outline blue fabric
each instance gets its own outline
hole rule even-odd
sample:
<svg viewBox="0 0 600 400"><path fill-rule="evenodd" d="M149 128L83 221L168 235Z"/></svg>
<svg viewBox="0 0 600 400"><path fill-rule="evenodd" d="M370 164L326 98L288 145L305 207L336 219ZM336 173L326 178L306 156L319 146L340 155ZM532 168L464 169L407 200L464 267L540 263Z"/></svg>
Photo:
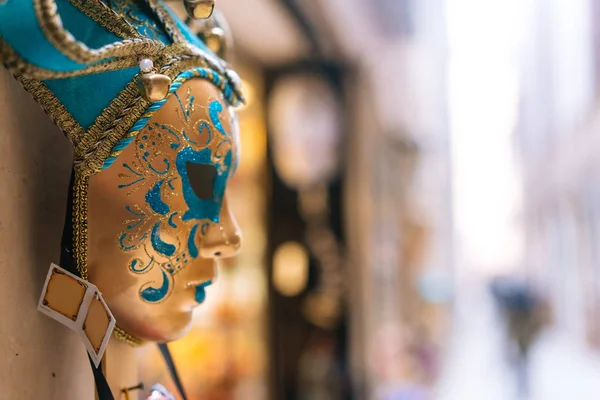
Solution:
<svg viewBox="0 0 600 400"><path fill-rule="evenodd" d="M125 88L126 84L132 80L135 74L139 72L138 67L123 70L106 72L101 74L97 74L80 77L43 81L48 87L63 104L75 119L86 129L90 127L101 113L120 92Z"/></svg>
<svg viewBox="0 0 600 400"><path fill-rule="evenodd" d="M106 29L79 10L76 6L72 5L68 0L55 0L58 7L58 11L64 26L77 40L83 43L93 50L114 42L122 40L121 38ZM27 0L26 2L31 2L31 0Z"/></svg>
<svg viewBox="0 0 600 400"><path fill-rule="evenodd" d="M7 0L0 9L0 35L25 61L42 68L55 71L75 71L89 66L72 61L64 55L47 40L38 23L32 0ZM115 71L80 77L43 81L66 108L73 117L84 129L88 129L102 112L133 78L139 70L137 67L119 71ZM56 0L60 16L66 29L77 39L93 50L122 39L108 31L90 18L67 0ZM139 24L133 24L142 35L148 27L144 26L143 18L156 22L156 18L145 6L127 13L127 19L139 20ZM169 10L187 40L206 51L210 52L203 42L189 30L187 26ZM158 23L155 37L167 44L172 42ZM113 0L115 8L133 5L140 7L138 3L126 3L122 0Z"/></svg>
<svg viewBox="0 0 600 400"><path fill-rule="evenodd" d="M37 21L32 1L20 0L8 0L4 5L0 13L0 36L24 59L30 63L46 69L57 71L71 71L80 69L86 66L71 60L58 51L46 38Z"/></svg>
<svg viewBox="0 0 600 400"><path fill-rule="evenodd" d="M37 66L56 71L71 71L81 69L87 66L73 61L61 53L47 40L38 24L32 1L9 0L3 7L0 13L0 35L23 59ZM78 122L87 129L133 77L138 72L137 68L75 78L49 80L44 82ZM58 8L65 27L79 40L91 48L97 48L121 39L111 33L84 14L67 0L57 0Z"/></svg>

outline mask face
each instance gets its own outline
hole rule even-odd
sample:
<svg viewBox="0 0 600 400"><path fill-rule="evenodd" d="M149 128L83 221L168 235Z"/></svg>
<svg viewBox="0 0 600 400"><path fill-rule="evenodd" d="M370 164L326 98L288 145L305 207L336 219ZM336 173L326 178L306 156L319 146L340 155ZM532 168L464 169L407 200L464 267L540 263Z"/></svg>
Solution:
<svg viewBox="0 0 600 400"><path fill-rule="evenodd" d="M227 205L226 187L238 164L239 140L234 112L228 109L219 89L206 80L192 79L184 83L150 119L134 140L119 156L111 167L92 176L89 181L88 204L88 271L90 281L99 287L120 328L142 340L167 341L183 336L190 322L192 310L204 300L206 287L216 279L215 259L236 255L241 245L241 238L237 224Z"/></svg>

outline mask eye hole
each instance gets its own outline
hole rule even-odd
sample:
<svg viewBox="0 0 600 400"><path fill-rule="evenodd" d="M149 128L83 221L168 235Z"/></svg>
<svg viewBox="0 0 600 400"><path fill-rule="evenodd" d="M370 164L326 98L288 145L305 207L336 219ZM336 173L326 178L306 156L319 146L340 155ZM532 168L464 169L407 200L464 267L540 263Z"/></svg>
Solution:
<svg viewBox="0 0 600 400"><path fill-rule="evenodd" d="M214 191L214 187L217 171L213 165L205 164L197 164L188 162L186 166L191 187L198 198L204 200L209 200L213 198Z"/></svg>

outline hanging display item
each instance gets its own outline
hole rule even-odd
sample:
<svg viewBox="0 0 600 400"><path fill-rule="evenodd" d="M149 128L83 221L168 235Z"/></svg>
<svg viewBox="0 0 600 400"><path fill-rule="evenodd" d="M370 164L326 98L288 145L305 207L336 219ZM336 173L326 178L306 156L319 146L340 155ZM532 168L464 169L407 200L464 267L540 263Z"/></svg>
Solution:
<svg viewBox="0 0 600 400"><path fill-rule="evenodd" d="M0 60L64 132L74 149L74 163L60 264L51 268L40 302L40 310L84 334L91 359L97 367L113 325L114 336L133 345L148 341L165 343L183 336L190 325L192 310L205 300L205 290L216 278L215 259L234 256L241 247L241 236L236 222L228 207L226 188L239 162L238 126L234 107L243 102L240 77L159 0L0 0ZM213 12L214 0L184 1L190 17L207 18ZM100 369L95 368L96 383L102 379Z"/></svg>

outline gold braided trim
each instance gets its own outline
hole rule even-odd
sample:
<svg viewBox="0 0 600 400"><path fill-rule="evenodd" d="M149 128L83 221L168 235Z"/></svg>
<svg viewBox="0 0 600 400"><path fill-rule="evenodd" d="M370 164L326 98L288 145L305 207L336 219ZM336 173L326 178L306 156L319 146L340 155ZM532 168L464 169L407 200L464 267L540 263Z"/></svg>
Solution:
<svg viewBox="0 0 600 400"><path fill-rule="evenodd" d="M73 208L72 212L74 253L77 269L84 280L88 280L87 256L88 242L88 228L87 224L88 218L88 199L89 177L76 172L75 180L73 190ZM137 346L142 345L143 341L118 327L115 327L113 333L117 339L124 341L133 346Z"/></svg>
<svg viewBox="0 0 600 400"><path fill-rule="evenodd" d="M138 75L126 87L108 106L89 129L75 150L74 154L75 162L75 168L83 174L90 176L98 172L116 144L124 137L132 126L144 113L151 103L141 97L137 83ZM173 79L181 72L191 68L205 65L202 58L196 57L191 57L183 60L175 59L172 63L161 70L161 72Z"/></svg>
<svg viewBox="0 0 600 400"><path fill-rule="evenodd" d="M158 54L165 46L162 42L142 37L128 39L118 42L106 45L98 49L90 49L83 43L78 41L63 27L62 22L58 14L57 6L54 0L34 0L34 7L39 24L42 30L49 41L66 56L79 63L85 64L89 64L111 58L134 57L136 59L144 57L152 57Z"/></svg>
<svg viewBox="0 0 600 400"><path fill-rule="evenodd" d="M35 79L20 77L20 72L27 69L27 64L17 57L9 46L0 39L0 59L22 83L26 90L30 91L36 100L42 107L56 122L74 146L74 155L76 168L84 175L90 176L97 172L112 149L126 134L128 130L143 113L150 103L142 99L137 84L138 74L134 78L102 112L96 119L93 125L89 127L87 131L75 120L56 96L41 82ZM186 43L177 43L166 47L163 52L157 60L157 64L162 66L160 72L174 79L181 72L190 68L208 66L203 56L190 56L185 54L189 49Z"/></svg>
<svg viewBox="0 0 600 400"><path fill-rule="evenodd" d="M128 333L121 328L117 326L116 325L113 331L113 335L114 337L131 345L132 346L141 346L144 342L140 339Z"/></svg>
<svg viewBox="0 0 600 400"><path fill-rule="evenodd" d="M131 83L130 81L121 92L117 95L96 119L92 126L91 125L74 150L74 157L76 165L81 163L84 159L88 159L100 145L102 141L109 138L113 135L118 135L123 124L129 123L128 112L131 108L132 104L137 98L141 99L139 89L135 83L137 79L138 75L136 75ZM147 107L148 103L142 100L140 107ZM135 123L135 120L130 123Z"/></svg>
<svg viewBox="0 0 600 400"><path fill-rule="evenodd" d="M74 254L76 262L76 266L82 278L87 281L88 279L87 260L88 238L87 224L88 218L87 196L89 185L89 177L80 174L76 172L73 190L73 208L72 212L73 234Z"/></svg>
<svg viewBox="0 0 600 400"><path fill-rule="evenodd" d="M100 25L109 31L119 36L124 39L139 38L143 36L134 28L121 16L101 1L95 0L69 0L71 4L72 4L79 9L86 15L95 21Z"/></svg>
<svg viewBox="0 0 600 400"><path fill-rule="evenodd" d="M5 42L0 37L0 62L4 63L9 70L15 75L20 76L25 76L39 80L60 79L82 76L98 73L120 70L137 66L139 62L135 59L123 59L111 60L89 66L79 70L71 71L58 71L48 70L31 64L24 60Z"/></svg>
<svg viewBox="0 0 600 400"><path fill-rule="evenodd" d="M185 54L202 57L210 68L215 69L220 74L226 76L226 71L224 63L214 55L188 42L183 33L173 18L172 14L167 9L166 5L157 0L145 0L148 5L161 22L174 43L179 43L186 46Z"/></svg>
<svg viewBox="0 0 600 400"><path fill-rule="evenodd" d="M146 0L146 2L151 9L155 14L163 25L167 32L171 38L175 43L187 41L184 36L172 17L172 16L162 4L156 0Z"/></svg>
<svg viewBox="0 0 600 400"><path fill-rule="evenodd" d="M73 144L85 134L85 130L71 115L66 108L42 82L35 80L22 77L16 77L22 85L42 107L46 113L50 116L58 127L63 130L66 136Z"/></svg>

